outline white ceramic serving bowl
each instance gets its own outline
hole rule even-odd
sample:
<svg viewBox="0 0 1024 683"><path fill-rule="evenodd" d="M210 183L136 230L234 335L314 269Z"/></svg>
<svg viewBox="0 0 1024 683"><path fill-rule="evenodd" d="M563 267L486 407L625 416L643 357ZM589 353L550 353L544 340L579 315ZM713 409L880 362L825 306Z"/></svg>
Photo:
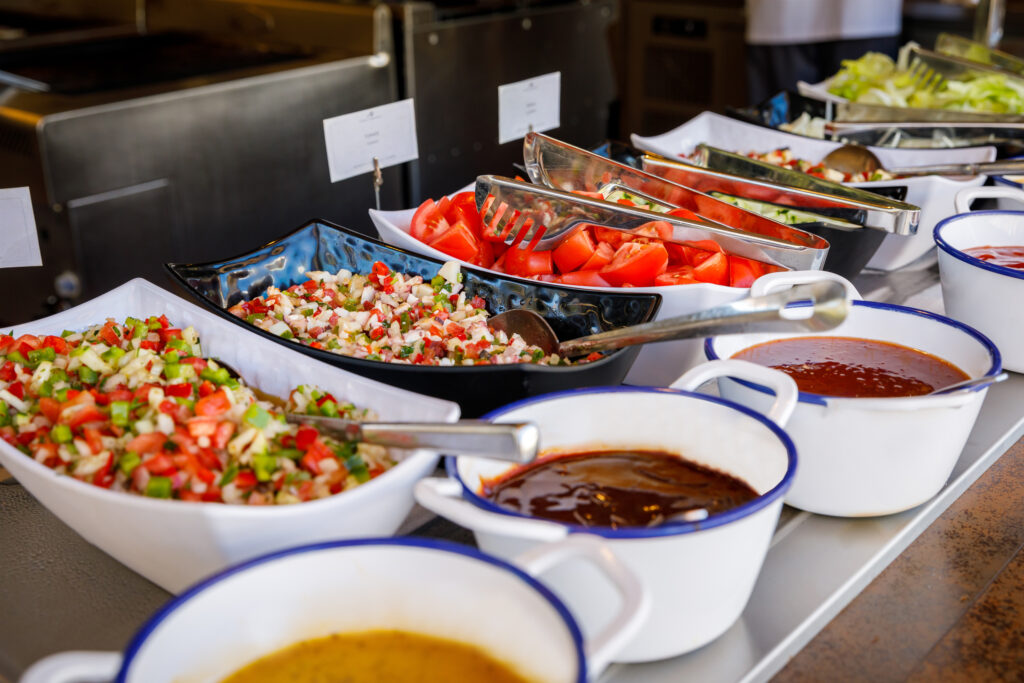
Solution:
<svg viewBox="0 0 1024 683"><path fill-rule="evenodd" d="M664 386L684 372L703 360L700 340L689 339L646 345L639 353L624 381L632 385ZM631 293L656 293L662 295L662 303L655 320L662 320L700 311L743 298L748 294L748 289L701 283L687 285L642 287L628 288ZM451 260L452 258L412 237L408 232L416 209L397 211L379 211L370 209L369 213L382 241L420 254ZM588 290L622 292L624 288L604 287L578 287ZM459 261L464 267L485 270L464 261ZM459 191L471 190L473 186L468 186Z"/></svg>
<svg viewBox="0 0 1024 683"><path fill-rule="evenodd" d="M417 480L435 470L438 454L425 451L411 451L391 470L352 490L325 499L293 505L247 506L156 499L105 489L58 474L0 440L0 463L41 503L84 538L159 586L176 593L198 580L233 563L287 547L318 541L392 535L407 517L413 503L412 488ZM175 325L196 327L205 355L222 359L236 369L249 384L273 395L286 396L298 384L314 384L376 412L384 420L454 422L460 414L456 404L384 385L310 359L280 345L262 339L142 279L137 279L58 315L15 326L15 333L60 334L63 329L80 330L107 319L166 314Z"/></svg>
<svg viewBox="0 0 1024 683"><path fill-rule="evenodd" d="M236 566L195 586L165 605L137 633L123 653L77 652L60 653L36 662L23 676L21 683L66 683L115 679L119 683L214 683L256 659L301 641L330 635L384 629L403 630L474 645L537 683L582 683L597 676L615 652L641 625L650 601L639 581L594 536L580 536L515 559L518 567L464 546L427 539L375 539L325 543L282 551ZM621 596L619 612L598 638L585 644L578 627L564 605L533 577L552 566L573 559L587 560L615 585Z"/></svg>
<svg viewBox="0 0 1024 683"><path fill-rule="evenodd" d="M555 393L511 404L487 416L497 422L531 420L540 426L543 450L579 452L620 448L668 451L740 478L761 494L756 500L696 523L675 522L656 527L615 529L596 527L589 529L521 515L499 508L479 495L482 480L499 476L516 466L468 457L449 457L446 463L449 479L424 479L415 488L418 503L473 531L480 549L506 559L532 547L587 531L602 536L614 552L645 584L652 598L652 613L641 630L615 659L632 663L662 659L693 651L718 637L738 619L751 593L781 510L782 498L796 470L796 451L781 427L795 404L796 386L791 380L747 363L729 362L717 365L705 365L683 376L672 386L686 389L608 387ZM608 590L586 566L570 564L542 578L569 606L587 634L609 618ZM733 372L773 384L781 395L769 419L727 401L689 391L720 374Z"/></svg>
<svg viewBox="0 0 1024 683"><path fill-rule="evenodd" d="M909 509L931 498L943 487L958 459L987 393L987 386L944 395L880 399L827 397L803 392L787 428L800 454L800 467L785 503L815 513L853 517L884 515ZM999 351L985 336L964 324L940 315L901 306L856 300L843 324L819 336L863 338L895 343L932 354L955 364L971 377L994 376L1002 372ZM806 333L781 334L777 333L711 337L704 342L708 359L727 359L750 346L780 339L813 335ZM729 377L718 380L721 396L759 411L765 411L772 402L771 391L758 383ZM785 280L777 277L768 288L785 286Z"/></svg>
<svg viewBox="0 0 1024 683"><path fill-rule="evenodd" d="M995 265L965 254L964 249L982 246L1024 246L1024 211L980 211L966 214L971 200L979 196L999 196L1024 202L1024 190L990 187L958 195L957 201L964 212L941 221L934 231L934 239L938 247L941 286L946 314L976 328L989 337L1000 349L1005 369L1024 373L1024 271Z"/></svg>
<svg viewBox="0 0 1024 683"><path fill-rule="evenodd" d="M754 151L761 153L788 147L796 157L818 162L843 143L809 138L740 121L712 112L705 112L669 132L651 137L632 136L632 145L672 158L691 154L700 142L742 154ZM930 233L938 221L953 213L953 197L959 190L983 185L986 176L955 178L936 176L909 177L898 180L854 183L850 186L867 189L903 185L907 187L906 202L921 208L920 222L917 232L912 236L888 235L866 266L883 270L891 270L905 266L924 255L934 246ZM982 162L995 160L996 151L993 145L952 149L909 149L870 147L885 167L910 167L928 164Z"/></svg>

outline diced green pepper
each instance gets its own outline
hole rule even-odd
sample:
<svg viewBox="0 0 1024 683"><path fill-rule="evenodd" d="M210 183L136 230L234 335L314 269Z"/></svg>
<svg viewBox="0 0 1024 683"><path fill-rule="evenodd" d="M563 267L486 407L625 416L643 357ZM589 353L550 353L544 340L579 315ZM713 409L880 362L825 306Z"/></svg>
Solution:
<svg viewBox="0 0 1024 683"><path fill-rule="evenodd" d="M172 350L163 354L162 358L166 364L178 364L180 359L179 355L176 351Z"/></svg>
<svg viewBox="0 0 1024 683"><path fill-rule="evenodd" d="M279 336L284 339L295 339L294 335L291 330L284 330Z"/></svg>
<svg viewBox="0 0 1024 683"><path fill-rule="evenodd" d="M130 401L114 401L110 403L110 418L112 423L117 426L124 427L128 425L130 417Z"/></svg>
<svg viewBox="0 0 1024 683"><path fill-rule="evenodd" d="M60 382L66 382L68 378L66 373L63 369L59 368L52 368L49 377L49 381L55 385Z"/></svg>
<svg viewBox="0 0 1024 683"><path fill-rule="evenodd" d="M30 350L28 356L28 360L31 365L37 365L43 361L54 361L56 358L56 353L54 349L50 347L45 347L38 349Z"/></svg>
<svg viewBox="0 0 1024 683"><path fill-rule="evenodd" d="M166 342L166 347L173 350L185 353L187 356L191 351L191 345L183 339L175 338L171 338Z"/></svg>
<svg viewBox="0 0 1024 683"><path fill-rule="evenodd" d="M243 417L243 422L257 429L263 429L269 424L270 416L268 412L258 404L254 403L248 408Z"/></svg>
<svg viewBox="0 0 1024 683"><path fill-rule="evenodd" d="M84 384L95 384L98 380L98 373L87 366L83 366L78 369L79 380Z"/></svg>
<svg viewBox="0 0 1024 683"><path fill-rule="evenodd" d="M171 498L173 488L171 479L163 476L152 476L148 481L145 492L146 496L158 498Z"/></svg>
<svg viewBox="0 0 1024 683"><path fill-rule="evenodd" d="M9 360L22 365L29 365L29 362L19 351L13 350L8 352L6 357L8 361Z"/></svg>
<svg viewBox="0 0 1024 683"><path fill-rule="evenodd" d="M231 463L225 470L218 484L219 487L223 488L234 480L239 472L237 464Z"/></svg>
<svg viewBox="0 0 1024 683"><path fill-rule="evenodd" d="M11 422L11 418L9 414L9 409L7 405L4 401L0 400L0 426L8 426Z"/></svg>
<svg viewBox="0 0 1024 683"><path fill-rule="evenodd" d="M51 437L55 443L68 443L72 441L73 437L71 428L65 424L56 424L51 431Z"/></svg>
<svg viewBox="0 0 1024 683"><path fill-rule="evenodd" d="M293 460L298 460L304 455L303 451L296 449L292 449L279 449L275 450L275 454L279 457L284 457Z"/></svg>
<svg viewBox="0 0 1024 683"><path fill-rule="evenodd" d="M53 384L52 380L48 380L38 387L38 395L42 397L52 397L53 393Z"/></svg>
<svg viewBox="0 0 1024 683"><path fill-rule="evenodd" d="M109 364L116 364L119 359L124 356L126 352L122 349L118 347L112 347L100 355L102 359Z"/></svg>
<svg viewBox="0 0 1024 683"><path fill-rule="evenodd" d="M444 277L440 275L436 275L431 279L430 283L435 292L439 291L445 283Z"/></svg>
<svg viewBox="0 0 1024 683"><path fill-rule="evenodd" d="M270 481L277 466L277 457L272 455L264 454L255 454L253 457L253 469L256 476L257 480L263 482Z"/></svg>
<svg viewBox="0 0 1024 683"><path fill-rule="evenodd" d="M128 477L134 470L141 462L141 458L137 452L133 451L128 451L123 454L118 463L118 469Z"/></svg>
<svg viewBox="0 0 1024 683"><path fill-rule="evenodd" d="M177 379L181 378L182 369L185 367L192 367L176 363L169 363L163 367L163 375L169 380Z"/></svg>
<svg viewBox="0 0 1024 683"><path fill-rule="evenodd" d="M67 401L68 388L65 387L57 391L55 398L62 403Z"/></svg>
<svg viewBox="0 0 1024 683"><path fill-rule="evenodd" d="M322 414L327 417L338 417L339 413L337 405L334 401L326 400L319 407Z"/></svg>
<svg viewBox="0 0 1024 683"><path fill-rule="evenodd" d="M227 383L232 379L228 370L224 367L220 367L215 370L208 366L200 372L200 378L203 379L208 380L218 385L222 385Z"/></svg>
<svg viewBox="0 0 1024 683"><path fill-rule="evenodd" d="M342 307L347 311L352 312L358 310L360 304L360 300L355 298L347 298L344 302Z"/></svg>
<svg viewBox="0 0 1024 683"><path fill-rule="evenodd" d="M414 350L414 346L402 346L399 352L399 356L402 358L405 358L412 354Z"/></svg>

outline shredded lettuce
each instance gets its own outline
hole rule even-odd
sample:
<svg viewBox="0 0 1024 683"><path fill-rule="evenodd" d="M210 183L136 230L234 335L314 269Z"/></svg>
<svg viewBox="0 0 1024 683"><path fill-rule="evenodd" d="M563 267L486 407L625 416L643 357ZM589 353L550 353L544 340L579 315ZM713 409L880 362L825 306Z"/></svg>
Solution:
<svg viewBox="0 0 1024 683"><path fill-rule="evenodd" d="M870 52L856 60L845 60L841 69L833 78L829 88L830 92L855 102L888 106L959 110L976 112L1017 114L1024 113L1024 80L1001 74L975 73L958 80L948 80L935 92L915 89L903 57L898 64L884 54Z"/></svg>

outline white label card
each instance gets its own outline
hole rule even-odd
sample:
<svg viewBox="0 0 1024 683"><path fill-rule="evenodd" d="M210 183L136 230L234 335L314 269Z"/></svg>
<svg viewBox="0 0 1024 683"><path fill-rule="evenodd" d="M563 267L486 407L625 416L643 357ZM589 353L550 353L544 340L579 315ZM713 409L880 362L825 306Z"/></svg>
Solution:
<svg viewBox="0 0 1024 683"><path fill-rule="evenodd" d="M0 189L0 268L38 266L42 266L42 261L30 194L28 186L18 188Z"/></svg>
<svg viewBox="0 0 1024 683"><path fill-rule="evenodd" d="M537 132L547 131L560 126L560 89L561 81L560 72L554 72L545 75L509 84L498 86L499 145L522 138L530 131Z"/></svg>
<svg viewBox="0 0 1024 683"><path fill-rule="evenodd" d="M418 147L413 99L405 99L400 101L324 120L324 129L331 183L373 171L373 158L377 158L382 168L418 159Z"/></svg>

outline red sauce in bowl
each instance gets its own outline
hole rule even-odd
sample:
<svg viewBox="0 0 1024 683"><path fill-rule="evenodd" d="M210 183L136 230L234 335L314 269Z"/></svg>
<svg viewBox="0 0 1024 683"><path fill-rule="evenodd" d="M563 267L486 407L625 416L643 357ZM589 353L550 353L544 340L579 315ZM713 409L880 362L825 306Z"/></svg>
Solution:
<svg viewBox="0 0 1024 683"><path fill-rule="evenodd" d="M1024 270L1024 246L981 246L964 249L963 252L973 257L995 265L1015 269Z"/></svg>
<svg viewBox="0 0 1024 683"><path fill-rule="evenodd" d="M744 482L734 477L686 460L672 453L652 451L597 451L551 456L509 471L495 479L484 483L481 495L502 507L523 514L570 524L616 528L656 526L688 511L703 508L710 514L731 509L758 497L757 492Z"/></svg>
<svg viewBox="0 0 1024 683"><path fill-rule="evenodd" d="M800 391L828 396L866 398L919 396L970 377L952 364L938 357L898 344L858 338L818 336L783 339L753 346L736 353L732 357L775 368L792 376Z"/></svg>

